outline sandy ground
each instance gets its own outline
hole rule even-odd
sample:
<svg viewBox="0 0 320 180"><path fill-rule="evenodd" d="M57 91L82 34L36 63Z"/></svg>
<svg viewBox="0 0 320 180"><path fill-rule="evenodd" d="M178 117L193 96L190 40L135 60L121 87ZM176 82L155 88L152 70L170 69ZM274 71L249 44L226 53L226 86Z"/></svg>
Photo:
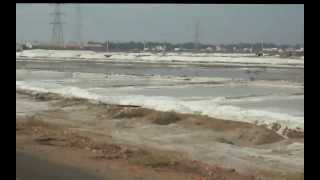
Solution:
<svg viewBox="0 0 320 180"><path fill-rule="evenodd" d="M86 172L82 169L54 163L51 162L38 157L24 152L18 151L16 153L16 180L30 179L35 180L44 180L42 179L51 180L58 180L56 179L65 180L74 179L81 180L85 180L89 179L94 180L102 180L103 178Z"/></svg>
<svg viewBox="0 0 320 180"><path fill-rule="evenodd" d="M84 169L88 172L88 176L101 177L107 179L219 179L304 179L304 141L303 134L296 134L292 132L292 138L286 139L271 130L261 127L252 124L214 119L205 116L182 114L171 112L160 112L138 107L101 104L95 104L82 99L65 99L55 94L39 94L23 91L16 91L16 141L18 157L22 157L18 167L24 167L27 161L39 162L36 158L43 158L49 168L52 162L60 166L53 169L59 170L66 166L78 169ZM31 156L35 158L25 158L25 154ZM74 170L70 170L71 175Z"/></svg>

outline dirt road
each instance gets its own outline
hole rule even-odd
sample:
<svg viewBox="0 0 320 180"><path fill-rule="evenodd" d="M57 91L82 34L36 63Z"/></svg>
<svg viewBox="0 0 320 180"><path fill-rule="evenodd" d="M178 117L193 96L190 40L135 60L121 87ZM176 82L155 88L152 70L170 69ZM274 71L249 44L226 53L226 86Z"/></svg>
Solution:
<svg viewBox="0 0 320 180"><path fill-rule="evenodd" d="M87 173L82 169L54 163L26 153L16 151L16 180L68 180L72 179L83 180L108 180L108 178L98 177L99 176Z"/></svg>

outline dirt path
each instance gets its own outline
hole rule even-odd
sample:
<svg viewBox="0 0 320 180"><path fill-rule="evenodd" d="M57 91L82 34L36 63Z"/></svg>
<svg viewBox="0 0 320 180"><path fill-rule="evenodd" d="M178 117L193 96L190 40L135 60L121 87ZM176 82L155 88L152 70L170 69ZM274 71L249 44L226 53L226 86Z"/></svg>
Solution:
<svg viewBox="0 0 320 180"><path fill-rule="evenodd" d="M238 174L234 169L229 169L216 166L211 166L207 164L187 159L177 153L136 146L131 146L123 144L117 144L107 139L103 142L94 140L80 132L71 130L66 127L35 120L31 120L24 122L17 122L16 129L16 155L17 163L16 170L17 172L16 176L20 179L48 179L52 178L65 179L115 179L124 180L139 179L143 180L151 179L160 180L164 179L173 180L196 179L232 179L237 180L254 179L251 176Z"/></svg>
<svg viewBox="0 0 320 180"><path fill-rule="evenodd" d="M57 180L57 179L62 180L71 180L69 179L86 180L90 179L93 180L100 180L107 179L90 174L83 171L83 169L71 167L64 165L55 164L49 161L44 160L36 156L32 155L22 152L16 152L16 180Z"/></svg>

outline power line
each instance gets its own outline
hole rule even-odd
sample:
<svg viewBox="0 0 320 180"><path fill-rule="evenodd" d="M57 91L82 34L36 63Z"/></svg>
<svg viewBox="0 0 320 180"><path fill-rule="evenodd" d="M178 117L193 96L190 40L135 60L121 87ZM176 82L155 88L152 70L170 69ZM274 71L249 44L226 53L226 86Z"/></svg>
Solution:
<svg viewBox="0 0 320 180"><path fill-rule="evenodd" d="M53 25L52 30L52 37L51 42L53 46L62 47L64 46L63 28L62 16L64 14L61 12L61 8L60 4L53 4L54 12L52 13L54 17L53 22L50 23Z"/></svg>
<svg viewBox="0 0 320 180"><path fill-rule="evenodd" d="M197 49L199 48L200 40L199 41L200 31L199 33L200 22L201 21L197 20L195 26L194 42L194 48Z"/></svg>
<svg viewBox="0 0 320 180"><path fill-rule="evenodd" d="M77 4L76 7L76 36L78 37L76 37L78 41L78 44L80 48L83 47L83 37L82 30L83 26L82 21L82 10L80 4Z"/></svg>

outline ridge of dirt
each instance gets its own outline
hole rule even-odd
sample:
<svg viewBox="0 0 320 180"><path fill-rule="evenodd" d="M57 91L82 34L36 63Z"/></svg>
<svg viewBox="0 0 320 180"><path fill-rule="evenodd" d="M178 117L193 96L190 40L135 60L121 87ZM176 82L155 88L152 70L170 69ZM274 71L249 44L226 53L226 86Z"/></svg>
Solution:
<svg viewBox="0 0 320 180"><path fill-rule="evenodd" d="M235 169L229 169L200 162L201 161L189 160L175 152L169 152L121 144L116 144L112 142L98 142L89 137L81 135L80 133L61 126L37 120L32 119L23 122L17 121L16 124L16 134L27 133L32 134L32 141L37 144L41 145L65 148L83 149L94 153L94 159L98 161L111 160L126 160L130 165L140 166L161 171L170 171L182 173L190 173L203 178L201 179L214 180L222 179L229 180L239 180L256 179L252 176L239 174Z"/></svg>
<svg viewBox="0 0 320 180"><path fill-rule="evenodd" d="M202 141L206 140L232 145L232 148L252 147L257 148L270 147L274 145L273 143L283 143L283 138L274 131L262 126L241 122L216 119L200 115L176 113L174 112L162 112L135 106L114 105L91 101L79 98L68 98L52 93L37 95L38 93L32 91L19 93L17 90L17 97L21 98L23 103L19 106L21 110L18 112L25 112L29 110L26 106L31 105L34 112L28 113L16 114L16 134L30 136L32 143L42 146L52 147L64 149L78 149L88 151L93 153L93 159L100 162L111 161L121 161L126 162L131 165L153 169L153 170L179 172L184 174L191 172L199 176L209 178L212 173L208 170L202 170L210 167L214 168L220 166L212 166L216 161L206 161L212 165L209 165L203 162L188 160L187 152L184 157L180 151L178 154L157 149L138 145L132 146L130 142L123 141L116 136L118 131L135 130L132 132L140 134L140 132L136 132L141 127L151 127L153 130L149 132L151 136L154 136L153 132L162 133L157 131L158 127L166 132L168 128L183 134L186 132L201 132L202 134ZM295 174L290 171L281 174L274 172L269 172L274 170L270 168L268 171L261 173L257 171L254 175L262 175L256 179L287 179L301 179L301 171ZM235 170L222 168L223 172L233 171ZM241 166L232 166L240 171ZM248 171L241 171L241 176ZM210 134L207 139L205 134ZM257 168L252 167L254 172ZM216 157L213 153L211 157ZM297 140L292 139L293 143Z"/></svg>
<svg viewBox="0 0 320 180"><path fill-rule="evenodd" d="M78 105L82 105L94 108L97 113L97 117L116 119L121 119L126 118L135 120L139 119L159 125L168 125L174 123L181 125L186 128L194 128L194 127L207 129L219 132L225 132L226 136L222 138L234 144L245 146L250 146L259 145L278 142L285 139L275 131L262 126L258 126L250 123L227 120L223 120L201 115L177 113L175 112L162 112L150 109L138 107L139 106L131 106L107 104L99 102L93 102L89 100L80 98L67 98L54 93L38 93L31 91L17 90L17 93L28 95L39 101L55 101L52 105L62 107L68 107ZM288 129L285 131L289 138L303 138L305 133Z"/></svg>

